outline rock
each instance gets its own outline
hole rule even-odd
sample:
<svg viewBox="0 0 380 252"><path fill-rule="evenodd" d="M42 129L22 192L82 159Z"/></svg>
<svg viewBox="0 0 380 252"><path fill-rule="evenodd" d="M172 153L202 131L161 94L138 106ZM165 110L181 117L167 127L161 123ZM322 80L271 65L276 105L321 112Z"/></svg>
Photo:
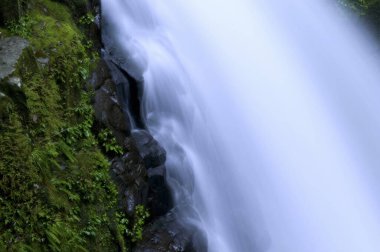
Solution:
<svg viewBox="0 0 380 252"><path fill-rule="evenodd" d="M148 131L139 129L140 130L133 130L132 133L132 137L140 154L144 161L145 165L147 169L159 166L164 164L166 160L166 152L159 144L149 133Z"/></svg>
<svg viewBox="0 0 380 252"><path fill-rule="evenodd" d="M104 60L100 60L97 66L95 71L94 71L90 82L93 86L94 90L98 90L106 81L112 79L109 68L108 67Z"/></svg>
<svg viewBox="0 0 380 252"><path fill-rule="evenodd" d="M119 101L124 109L128 110L128 112L130 119L137 128L146 128L141 113L141 103L143 92L143 82L136 79L132 76L123 68L114 61L113 57L109 56L106 51L103 51L103 55L106 59L105 61L109 68L112 75L112 78L116 85L117 92Z"/></svg>
<svg viewBox="0 0 380 252"><path fill-rule="evenodd" d="M147 172L149 178L156 176L159 176L166 180L166 167L164 165L160 165L162 166L156 167L153 169L148 169Z"/></svg>
<svg viewBox="0 0 380 252"><path fill-rule="evenodd" d="M138 243L133 251L136 252L193 252L197 251L202 252L207 251L207 243L204 235L195 227L190 223L180 222L177 213L171 212L166 215L158 219L147 227L145 229L143 233L143 239Z"/></svg>
<svg viewBox="0 0 380 252"><path fill-rule="evenodd" d="M173 207L173 203L172 196L167 184L166 177L166 169L163 165L152 169L148 169L148 185L149 185L147 206L152 217L156 217L161 216L165 214Z"/></svg>
<svg viewBox="0 0 380 252"><path fill-rule="evenodd" d="M22 54L24 49L29 45L28 41L22 38L18 37L8 37L0 40L0 80L2 80L14 73L16 69L16 65Z"/></svg>
<svg viewBox="0 0 380 252"><path fill-rule="evenodd" d="M50 61L49 58L38 58L36 59L39 64L43 67L45 67L49 62Z"/></svg>
<svg viewBox="0 0 380 252"><path fill-rule="evenodd" d="M111 168L111 174L118 187L120 198L119 202L120 202L122 208L128 215L133 216L134 212L136 206L142 204L146 204L148 193L148 185L146 182L146 175L145 170L143 166L139 161L138 154L131 152L121 158L115 158L112 163Z"/></svg>
<svg viewBox="0 0 380 252"><path fill-rule="evenodd" d="M22 88L22 80L18 75L28 72L33 72L35 69L36 63L31 49L27 40L19 37L8 37L0 39L0 91L12 100L16 107L18 113L24 118L28 118L28 109L26 103L26 96Z"/></svg>
<svg viewBox="0 0 380 252"><path fill-rule="evenodd" d="M116 86L111 77L108 67L104 61L100 61L100 62L93 76L91 81L95 91L94 106L96 119L103 125L111 129L119 145L123 146L126 137L130 136L131 125L130 120L125 111L123 111L122 106L119 101L116 90Z"/></svg>
<svg viewBox="0 0 380 252"><path fill-rule="evenodd" d="M104 58L99 62L95 72L93 74L90 82L92 85L92 87L96 92L108 82L112 81L113 90L111 90L116 92L112 95L117 101L120 107L128 119L129 124L135 127L140 128L146 128L142 118L141 113L141 102L143 91L143 84L134 79L125 71L117 65L108 57L106 52L103 50L102 54Z"/></svg>
<svg viewBox="0 0 380 252"><path fill-rule="evenodd" d="M127 137L124 144L125 149L129 151L121 157L116 158L112 161L111 170L111 174L118 187L120 198L120 203L122 208L128 215L132 216L136 206L141 204L147 206L152 219L166 214L172 207L172 197L166 181L166 169L164 165L151 169L146 169L143 161L133 139L129 137Z"/></svg>
<svg viewBox="0 0 380 252"><path fill-rule="evenodd" d="M131 138L131 128L130 117L126 116L126 112L122 110L123 105L119 101L121 100L118 88L126 83L115 83L111 76L109 67L104 61L100 61L96 71L93 75L92 84L95 90L94 106L96 119L102 124L112 130L114 136L119 144L125 148L128 152L122 157L115 158L112 163L111 170L112 177L118 186L121 207L128 215L133 216L135 207L141 204L147 206L152 217L154 218L165 214L172 208L172 198L166 182L166 169L163 165L166 158L166 152L153 138L147 131L141 130L136 130ZM127 81L122 74L117 80Z"/></svg>
<svg viewBox="0 0 380 252"><path fill-rule="evenodd" d="M10 77L7 82L8 84L17 88L21 88L22 87L21 78L17 77Z"/></svg>
<svg viewBox="0 0 380 252"><path fill-rule="evenodd" d="M38 115L34 115L36 114L32 115L32 121L33 123L37 123L39 118L38 119Z"/></svg>

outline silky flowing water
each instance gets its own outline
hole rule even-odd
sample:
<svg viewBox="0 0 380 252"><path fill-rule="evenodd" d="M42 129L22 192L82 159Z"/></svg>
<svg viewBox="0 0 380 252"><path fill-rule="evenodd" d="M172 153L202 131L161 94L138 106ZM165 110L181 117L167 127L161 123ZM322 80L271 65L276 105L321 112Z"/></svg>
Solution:
<svg viewBox="0 0 380 252"><path fill-rule="evenodd" d="M183 220L198 226L205 232L208 242L208 250L214 252L250 252L259 251L282 252L380 252L380 70L378 49L368 33L330 1L318 0L218 0L102 0L102 15L108 25L105 29L114 36L113 46L119 47L131 74L136 78L144 80L143 116L148 129L167 151L167 168L169 184L174 195L175 207Z"/></svg>

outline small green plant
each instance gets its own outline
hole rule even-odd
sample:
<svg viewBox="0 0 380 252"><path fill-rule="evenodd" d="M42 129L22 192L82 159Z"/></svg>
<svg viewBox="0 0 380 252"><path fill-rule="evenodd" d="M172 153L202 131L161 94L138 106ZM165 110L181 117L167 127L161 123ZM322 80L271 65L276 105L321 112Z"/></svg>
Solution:
<svg viewBox="0 0 380 252"><path fill-rule="evenodd" d="M105 148L106 152L112 154L123 154L123 149L117 144L116 140L111 131L107 128L108 129L103 129L99 134L98 136L100 143L103 148Z"/></svg>
<svg viewBox="0 0 380 252"><path fill-rule="evenodd" d="M142 205L137 205L135 209L134 222L132 229L130 234L132 242L136 242L142 239L143 229L147 219L150 215L146 208Z"/></svg>
<svg viewBox="0 0 380 252"><path fill-rule="evenodd" d="M143 234L144 226L146 223L147 217L148 219L150 215L146 208L142 205L136 205L133 219L128 218L125 214L121 213L120 212L116 214L118 221L117 226L118 228L118 232L125 237L126 237L133 243L135 243L141 240Z"/></svg>
<svg viewBox="0 0 380 252"><path fill-rule="evenodd" d="M67 251L80 251L85 252L89 251L85 247L85 240L81 237L77 231L70 228L66 224L61 221L58 221L53 224L47 228L46 233L47 240L48 242L49 250L54 252Z"/></svg>
<svg viewBox="0 0 380 252"><path fill-rule="evenodd" d="M26 15L24 16L23 16L17 21L12 21L8 23L7 24L7 28L10 32L12 34L20 36L26 38L30 36L31 35L32 27L35 23L35 22L30 16Z"/></svg>
<svg viewBox="0 0 380 252"><path fill-rule="evenodd" d="M84 25L88 25L92 24L95 20L95 16L90 12L80 18L79 21L80 24Z"/></svg>
<svg viewBox="0 0 380 252"><path fill-rule="evenodd" d="M129 227L129 219L123 214L118 212L116 215L117 217L118 222L117 225L119 233L123 235L128 235L130 234Z"/></svg>

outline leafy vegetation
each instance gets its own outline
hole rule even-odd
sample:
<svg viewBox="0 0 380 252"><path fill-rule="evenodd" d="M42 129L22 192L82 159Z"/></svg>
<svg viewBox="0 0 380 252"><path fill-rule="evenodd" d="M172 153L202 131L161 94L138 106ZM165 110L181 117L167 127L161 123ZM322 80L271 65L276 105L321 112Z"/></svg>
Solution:
<svg viewBox="0 0 380 252"><path fill-rule="evenodd" d="M131 233L129 234L131 238L132 241L135 242L142 239L143 228L145 223L147 219L150 215L149 214L143 205L138 205L137 207L136 205L134 221Z"/></svg>
<svg viewBox="0 0 380 252"><path fill-rule="evenodd" d="M90 102L92 94L84 89L91 70L98 57L91 44L77 27L68 8L61 4L48 0L35 0L29 2L30 8L26 15L15 21L9 22L5 32L24 37L30 42L31 46L23 55L17 68L16 74L21 77L23 84L22 90L26 97L26 111L21 112L15 101L6 101L0 120L0 251L126 251L129 246L141 238L143 227L148 214L143 206L137 206L134 218L128 218L118 207L118 192L109 175L109 162L102 150L115 154L122 154L122 148L118 146L110 131L105 129L98 133L94 126L94 112ZM77 21L86 26L93 18L90 14ZM43 63L36 63L36 59L43 59Z"/></svg>
<svg viewBox="0 0 380 252"><path fill-rule="evenodd" d="M95 18L93 14L91 13L87 13L87 14L83 16L79 19L79 23L83 25L89 25L95 21Z"/></svg>
<svg viewBox="0 0 380 252"><path fill-rule="evenodd" d="M31 35L31 29L33 25L34 22L29 16L25 15L27 16L23 16L17 21L15 21L13 20L7 23L8 28L10 32L10 33L23 37L27 37Z"/></svg>
<svg viewBox="0 0 380 252"><path fill-rule="evenodd" d="M109 129L103 129L99 134L98 136L101 144L104 148L107 153L114 154L121 154L123 153L123 149L117 143L112 133Z"/></svg>

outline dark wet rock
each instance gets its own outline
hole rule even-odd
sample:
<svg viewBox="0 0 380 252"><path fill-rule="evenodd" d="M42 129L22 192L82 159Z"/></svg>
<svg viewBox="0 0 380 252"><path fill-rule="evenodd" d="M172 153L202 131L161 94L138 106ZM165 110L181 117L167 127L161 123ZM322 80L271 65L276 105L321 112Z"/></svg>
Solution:
<svg viewBox="0 0 380 252"><path fill-rule="evenodd" d="M166 160L166 151L159 144L150 134L148 131L144 130L136 130L132 131L132 137L140 154L144 161L145 165L147 168L151 168L159 166L164 164Z"/></svg>
<svg viewBox="0 0 380 252"><path fill-rule="evenodd" d="M146 227L143 233L143 239L137 245L134 250L134 252L196 252L194 251L203 252L207 252L207 247L205 237L198 229L189 223L183 223L179 221L180 218L175 213L171 212L166 215L158 219L153 223Z"/></svg>
<svg viewBox="0 0 380 252"><path fill-rule="evenodd" d="M151 135L146 129L141 113L142 109L143 86L142 69L134 60L123 58L126 54L118 49L119 48L107 34L103 34L103 44L107 47L101 51L103 59L99 64L96 72L93 77L92 82L95 93L95 106L96 118L112 130L118 142L124 137L123 147L126 152L122 157L115 158L112 163L111 173L118 187L121 206L128 215L133 216L135 207L140 204L146 206L150 214L150 222L144 232L143 240L137 244L135 251L185 251L189 252L196 251L207 251L203 236L189 223L181 223L177 215L169 212L173 207L173 199L167 183L165 162L166 158L166 151ZM118 135L114 128L121 132L130 132L130 134Z"/></svg>
<svg viewBox="0 0 380 252"><path fill-rule="evenodd" d="M116 158L112 161L111 172L113 178L117 185L120 196L121 207L131 216L136 206L141 204L147 206L148 209L152 218L161 216L167 213L172 207L172 198L166 180L166 169L164 165L151 169L146 169L143 161L133 139L131 138L126 138L124 146L128 151L122 157Z"/></svg>
<svg viewBox="0 0 380 252"><path fill-rule="evenodd" d="M130 136L131 124L129 118L124 110L123 110L118 97L115 82L111 79L111 75L107 66L104 61L100 61L100 62L93 76L91 81L93 86L95 90L94 105L95 112L95 116L98 122L107 127L111 129L119 145L123 146L126 137Z"/></svg>
<svg viewBox="0 0 380 252"><path fill-rule="evenodd" d="M110 71L107 65L104 60L100 60L98 64L97 65L96 69L93 73L93 75L91 79L91 84L92 84L94 89L97 90L107 81L105 80L111 80L112 78Z"/></svg>
<svg viewBox="0 0 380 252"><path fill-rule="evenodd" d="M147 172L149 178L157 176L159 176L166 180L166 167L163 165L156 167L153 169L148 169Z"/></svg>
<svg viewBox="0 0 380 252"><path fill-rule="evenodd" d="M116 85L117 92L119 101L121 101L121 105L124 110L129 114L130 119L137 128L146 128L142 118L141 113L141 103L143 91L143 84L139 82L132 77L124 70L120 66L116 64L111 60L105 60L112 74L112 78Z"/></svg>
<svg viewBox="0 0 380 252"><path fill-rule="evenodd" d="M163 164L161 166L150 169L147 170L148 176L149 191L148 192L148 201L147 205L150 212L153 217L161 216L167 213L173 206L172 198L171 193L168 187L166 179L166 168Z"/></svg>
<svg viewBox="0 0 380 252"><path fill-rule="evenodd" d="M134 212L136 206L142 204L146 204L147 199L148 195L148 184L146 181L146 173L145 169L143 165L140 161L138 154L132 151L126 154L120 158L116 158L112 161L111 170L111 174L118 187L120 199L119 201L122 208L128 215L133 216Z"/></svg>
<svg viewBox="0 0 380 252"><path fill-rule="evenodd" d="M7 38L0 39L0 80L2 80L6 78L16 71L16 66L25 48L27 48L29 44L28 41L22 38L18 37L5 37Z"/></svg>

